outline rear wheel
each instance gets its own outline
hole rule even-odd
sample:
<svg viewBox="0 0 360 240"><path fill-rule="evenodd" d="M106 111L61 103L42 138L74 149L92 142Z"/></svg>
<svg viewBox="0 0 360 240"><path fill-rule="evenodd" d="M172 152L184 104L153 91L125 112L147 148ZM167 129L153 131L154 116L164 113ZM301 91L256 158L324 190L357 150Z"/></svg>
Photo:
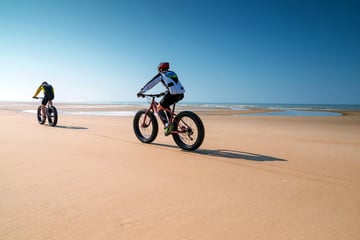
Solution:
<svg viewBox="0 0 360 240"><path fill-rule="evenodd" d="M154 114L151 112L144 109L137 112L133 120L133 129L136 136L141 142L146 143L150 143L154 141L157 136L158 130L158 123Z"/></svg>
<svg viewBox="0 0 360 240"><path fill-rule="evenodd" d="M190 111L185 111L178 113L174 120L174 131L177 132L172 134L173 138L176 144L181 148L188 151L193 151L200 147L204 139L205 135L205 129L203 124L200 118L194 113Z"/></svg>
<svg viewBox="0 0 360 240"><path fill-rule="evenodd" d="M46 119L44 115L43 117L41 106L39 106L37 110L37 118L40 125L41 123L41 125L45 123Z"/></svg>
<svg viewBox="0 0 360 240"><path fill-rule="evenodd" d="M47 113L49 125L54 127L55 126L56 126L58 119L58 114L57 110L55 106L51 106L47 108Z"/></svg>

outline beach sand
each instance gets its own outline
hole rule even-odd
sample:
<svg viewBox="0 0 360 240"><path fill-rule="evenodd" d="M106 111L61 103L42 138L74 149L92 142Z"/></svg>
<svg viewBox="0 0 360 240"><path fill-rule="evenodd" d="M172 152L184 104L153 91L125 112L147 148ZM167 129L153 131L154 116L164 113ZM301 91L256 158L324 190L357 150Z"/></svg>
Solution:
<svg viewBox="0 0 360 240"><path fill-rule="evenodd" d="M165 137L161 131L153 144L142 144L136 138L132 129L132 116L116 117L76 115L61 114L56 128L38 124L34 114L20 111L31 108L35 109L37 105L26 103L0 103L0 239L8 240L17 239L72 239L130 239L167 239L250 239L283 240L296 239L351 240L360 239L360 112L351 112L339 117L283 117L249 116L233 115L230 111L210 112L199 112L206 129L205 141L196 152L186 152L177 147L171 137Z"/></svg>

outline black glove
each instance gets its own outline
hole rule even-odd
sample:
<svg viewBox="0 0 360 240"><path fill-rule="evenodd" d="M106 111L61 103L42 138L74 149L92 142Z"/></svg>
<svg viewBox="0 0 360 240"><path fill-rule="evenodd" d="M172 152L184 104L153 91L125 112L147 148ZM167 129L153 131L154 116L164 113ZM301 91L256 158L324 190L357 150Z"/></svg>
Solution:
<svg viewBox="0 0 360 240"><path fill-rule="evenodd" d="M137 95L137 97L144 97L144 94L140 92L138 92Z"/></svg>

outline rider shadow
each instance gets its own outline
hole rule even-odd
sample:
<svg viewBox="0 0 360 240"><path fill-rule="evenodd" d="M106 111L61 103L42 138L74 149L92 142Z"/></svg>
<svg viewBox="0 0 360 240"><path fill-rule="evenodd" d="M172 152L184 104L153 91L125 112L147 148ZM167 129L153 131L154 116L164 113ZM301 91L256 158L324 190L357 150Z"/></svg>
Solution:
<svg viewBox="0 0 360 240"><path fill-rule="evenodd" d="M252 161L258 161L262 162L269 161L288 161L285 159L283 159L266 155L252 153L233 150L220 149L216 150L203 149L199 149L195 151L195 153L209 156L225 158L234 159L238 159Z"/></svg>
<svg viewBox="0 0 360 240"><path fill-rule="evenodd" d="M89 128L77 126L66 126L58 125L56 126L57 128L70 129L81 130L85 130Z"/></svg>
<svg viewBox="0 0 360 240"><path fill-rule="evenodd" d="M248 152L244 152L235 150L217 149L217 150L202 149L198 149L193 152L193 153L201 155L203 155L222 158L233 159L245 160L252 161L266 162L269 161L288 161L285 159L283 159L266 155L252 153ZM157 143L153 143L151 144L162 146L174 148L178 147L170 145Z"/></svg>

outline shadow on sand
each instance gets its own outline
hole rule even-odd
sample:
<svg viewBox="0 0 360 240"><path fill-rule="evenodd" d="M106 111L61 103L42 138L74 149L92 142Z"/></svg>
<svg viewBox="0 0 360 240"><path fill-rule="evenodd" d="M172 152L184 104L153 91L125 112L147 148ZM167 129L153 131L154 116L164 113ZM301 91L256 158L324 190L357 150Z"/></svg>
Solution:
<svg viewBox="0 0 360 240"><path fill-rule="evenodd" d="M213 150L205 149L197 149L192 153L196 154L209 156L222 158L233 159L237 159L253 161L263 161L261 162L270 161L288 161L285 159L283 159L271 156L258 154L254 153L238 151L234 150L220 149ZM179 148L176 146L166 144L152 143L152 145L156 145L171 148Z"/></svg>
<svg viewBox="0 0 360 240"><path fill-rule="evenodd" d="M67 126L57 125L56 128L70 129L81 130L85 130L89 128L77 126Z"/></svg>
<svg viewBox="0 0 360 240"><path fill-rule="evenodd" d="M238 151L234 150L219 149L215 150L201 149L199 149L195 151L195 153L203 155L218 157L233 159L239 159L253 161L287 161L287 160L271 156L258 154L254 153Z"/></svg>

